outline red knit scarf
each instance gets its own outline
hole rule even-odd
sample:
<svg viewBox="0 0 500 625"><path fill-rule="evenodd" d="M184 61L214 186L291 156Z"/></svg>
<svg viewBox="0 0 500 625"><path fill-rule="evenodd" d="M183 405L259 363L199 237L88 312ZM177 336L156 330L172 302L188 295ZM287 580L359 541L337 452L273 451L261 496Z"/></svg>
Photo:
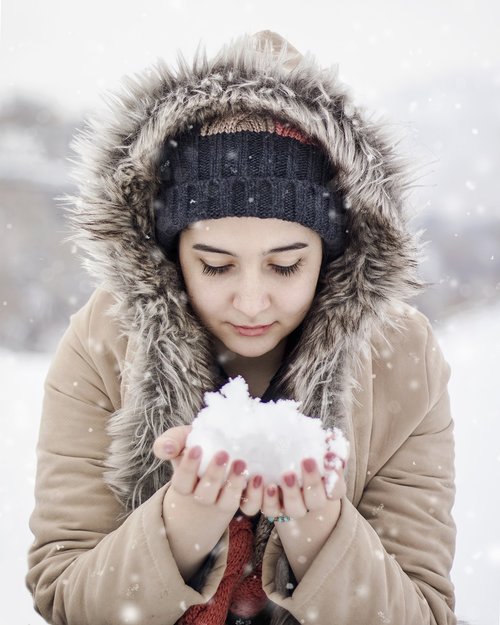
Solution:
<svg viewBox="0 0 500 625"><path fill-rule="evenodd" d="M208 603L191 606L177 622L181 625L195 625L202 622L208 625L224 625L228 610L238 616L249 618L259 613L264 607L267 601L266 595L262 588L261 571L260 563L253 571L248 572L252 561L254 537L251 518L239 516L232 519L229 525L229 544L226 570L215 594Z"/></svg>

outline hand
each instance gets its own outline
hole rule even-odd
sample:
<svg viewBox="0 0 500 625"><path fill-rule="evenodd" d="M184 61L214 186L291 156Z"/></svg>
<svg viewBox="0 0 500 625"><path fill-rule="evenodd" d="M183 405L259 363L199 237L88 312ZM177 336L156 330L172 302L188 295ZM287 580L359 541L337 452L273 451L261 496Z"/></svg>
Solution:
<svg viewBox="0 0 500 625"><path fill-rule="evenodd" d="M278 516L282 514L293 519L300 519L311 513L317 513L326 507L329 501L339 500L347 492L342 468L337 469L333 466L331 454L326 454L324 462L325 469L327 475L333 471L337 477L334 489L329 496L326 490L326 477L322 477L314 459L310 458L303 460L301 464L302 476L302 488L299 487L296 474L292 472L283 475L280 481L279 488L272 484L267 487L264 493L263 512L266 516Z"/></svg>
<svg viewBox="0 0 500 625"><path fill-rule="evenodd" d="M213 456L201 478L198 474L202 453L201 446L185 449L185 442L191 426L180 426L169 430L156 440L153 448L156 455L163 458L170 456L175 468L170 488L166 491L163 502L163 515L166 532L172 553L184 580L188 581L198 569L206 556L215 546L226 529L239 506L241 496L246 484L245 470L247 465L241 460L234 460L226 480L227 465L229 460L228 452L221 450ZM165 445L165 440L174 442L170 450Z"/></svg>
<svg viewBox="0 0 500 625"><path fill-rule="evenodd" d="M229 458L228 452L222 450L215 454L203 475L198 480L198 474L202 451L199 446L186 450L185 444L192 426L188 425L171 428L157 438L153 446L153 450L156 456L162 459L169 459L174 467L174 473L172 479L172 487L179 495L192 496L199 503L207 506L214 505L221 510L233 510L233 514L238 509L242 491L246 485L246 480L243 474L246 469L246 463L241 460L235 460L226 481L226 469Z"/></svg>
<svg viewBox="0 0 500 625"><path fill-rule="evenodd" d="M267 486L264 496L262 512L267 516L274 517L281 515L289 516L292 520L274 524L290 565L299 583L331 534L337 524L341 511L341 498L346 492L343 463L330 452L325 455L325 470L327 476L338 476L332 492L328 495L325 488L325 477L321 476L315 461L311 458L303 460L301 464L303 487L299 488L295 473L288 473L282 476L279 488L274 484Z"/></svg>
<svg viewBox="0 0 500 625"><path fill-rule="evenodd" d="M252 516L260 510L266 516L274 517L282 515L288 516L294 519L299 519L305 516L310 512L315 512L324 508L329 501L339 500L346 492L343 462L328 451L324 459L325 477L321 476L315 461L311 458L303 460L301 465L302 475L302 489L298 484L297 476L293 471L283 475L279 484L264 484L261 476L255 476L250 479L248 485L243 494L240 506L241 511L248 516ZM333 474L337 477L332 493L328 494L325 487L328 476Z"/></svg>
<svg viewBox="0 0 500 625"><path fill-rule="evenodd" d="M174 472L171 489L181 496L175 499L187 498L190 502L191 509L203 507L208 509L198 511L204 515L217 511L230 519L238 509L242 493L246 485L246 478L244 474L247 464L241 460L235 460L226 479L226 471L229 460L229 454L223 450L216 453L212 458L203 474L199 478L198 474L202 453L200 445L187 449Z"/></svg>

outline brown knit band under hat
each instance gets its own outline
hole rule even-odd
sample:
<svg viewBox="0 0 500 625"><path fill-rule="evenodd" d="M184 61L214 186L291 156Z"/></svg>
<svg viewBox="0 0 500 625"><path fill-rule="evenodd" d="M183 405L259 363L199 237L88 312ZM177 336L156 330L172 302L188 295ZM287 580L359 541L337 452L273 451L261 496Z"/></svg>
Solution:
<svg viewBox="0 0 500 625"><path fill-rule="evenodd" d="M345 215L340 194L327 185L335 173L328 158L322 149L298 129L275 119L241 113L216 119L202 125L192 126L180 136L166 141L159 163L160 188L155 203L155 227L157 240L167 251L171 250L177 234L193 222L232 216L274 218L299 223L317 232L336 256L341 254L344 248Z"/></svg>

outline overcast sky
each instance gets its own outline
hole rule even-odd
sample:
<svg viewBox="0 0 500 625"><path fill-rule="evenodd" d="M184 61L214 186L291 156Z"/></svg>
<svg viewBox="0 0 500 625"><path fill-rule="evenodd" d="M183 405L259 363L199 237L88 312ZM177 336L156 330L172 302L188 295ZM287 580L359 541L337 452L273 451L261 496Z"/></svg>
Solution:
<svg viewBox="0 0 500 625"><path fill-rule="evenodd" d="M43 94L55 103L73 110L98 104L100 91L116 87L122 75L141 70L160 56L172 62L179 48L189 60L201 40L211 53L229 39L242 33L268 29L278 31L302 51L311 50L324 65L339 64L341 77L350 85L355 94L369 103L400 84L418 83L435 75L473 68L479 71L499 67L500 51L498 32L500 5L496 0L467 2L447 0L345 0L341 1L293 0L141 0L2 0L0 87L3 97L12 92L34 91Z"/></svg>

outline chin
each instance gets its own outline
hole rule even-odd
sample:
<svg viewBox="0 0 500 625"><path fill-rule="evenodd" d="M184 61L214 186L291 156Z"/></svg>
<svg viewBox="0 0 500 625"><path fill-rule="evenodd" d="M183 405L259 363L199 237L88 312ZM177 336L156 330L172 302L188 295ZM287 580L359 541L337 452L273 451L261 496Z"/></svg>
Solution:
<svg viewBox="0 0 500 625"><path fill-rule="evenodd" d="M267 337L241 337L223 342L227 349L240 356L250 358L254 358L262 356L275 348L279 341L271 340Z"/></svg>

